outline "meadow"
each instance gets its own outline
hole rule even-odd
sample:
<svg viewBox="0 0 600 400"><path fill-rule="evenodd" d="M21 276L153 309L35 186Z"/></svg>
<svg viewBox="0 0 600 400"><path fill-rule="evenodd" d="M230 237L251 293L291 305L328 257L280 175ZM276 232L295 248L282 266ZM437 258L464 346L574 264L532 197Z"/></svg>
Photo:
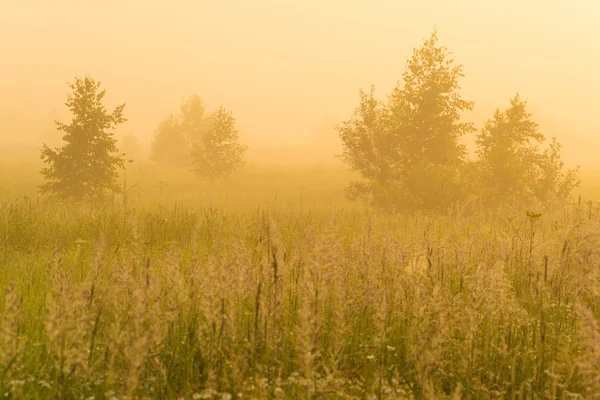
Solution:
<svg viewBox="0 0 600 400"><path fill-rule="evenodd" d="M320 399L535 399L590 399L600 397L600 339L597 320L600 310L600 210L585 200L537 215L519 209L465 212L460 207L444 215L384 215L344 199L343 190L353 175L332 167L275 168L250 166L235 174L228 183L198 181L190 173L138 164L129 165L124 186L127 194L99 207L58 203L36 196L37 164L4 164L0 175L0 392L5 398L76 399L167 398L198 399L269 398ZM592 193L595 188L583 186L582 193Z"/></svg>

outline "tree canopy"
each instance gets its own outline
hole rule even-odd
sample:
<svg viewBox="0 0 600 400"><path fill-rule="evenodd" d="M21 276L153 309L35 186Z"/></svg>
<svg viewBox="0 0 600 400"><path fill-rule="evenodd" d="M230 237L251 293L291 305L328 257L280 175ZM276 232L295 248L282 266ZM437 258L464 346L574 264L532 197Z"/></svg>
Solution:
<svg viewBox="0 0 600 400"><path fill-rule="evenodd" d="M238 132L235 126L235 119L232 114L223 107L219 107L213 112L209 114L202 129L196 139L192 144L191 156L194 171L201 177L211 179L226 177L236 169L244 164L243 156L248 147L238 143Z"/></svg>
<svg viewBox="0 0 600 400"><path fill-rule="evenodd" d="M353 183L349 191L350 195L367 197L376 206L388 209L433 209L445 207L456 198L460 167L464 163L465 149L459 142L460 137L474 129L472 124L460 122L460 113L472 109L473 103L463 99L460 94L459 80L463 77L462 66L456 63L447 48L438 44L438 32L433 32L420 48L414 50L412 57L408 60L402 83L398 83L386 102L375 100L373 86L368 94L360 90L360 101L352 118L338 127L343 146L343 160L360 174L364 180Z"/></svg>
<svg viewBox="0 0 600 400"><path fill-rule="evenodd" d="M179 116L171 114L159 123L155 131L151 146L151 150L150 159L153 161L163 165L178 166L187 166L189 163L189 144L182 127Z"/></svg>
<svg viewBox="0 0 600 400"><path fill-rule="evenodd" d="M200 177L212 179L225 177L243 164L243 156L247 147L238 143L238 132L235 126L235 119L230 111L221 106L214 111L207 114L204 102L196 95L192 95L182 103L178 114L169 116L159 124L152 143L152 152L151 159L159 163L176 166L189 166Z"/></svg>
<svg viewBox="0 0 600 400"><path fill-rule="evenodd" d="M63 140L65 144L61 147L52 149L44 144L41 153L41 158L46 165L41 172L46 181L41 187L42 192L80 201L101 198L109 191L118 192L119 188L116 182L118 175L117 170L123 166L124 160L123 156L118 150L112 129L126 121L123 115L125 104L117 106L112 112L108 112L103 103L106 91L100 88L100 83L87 75L84 79L76 77L74 83L69 84L71 91L67 97L66 105L72 113L72 119L69 125L56 121L58 131L64 132Z"/></svg>
<svg viewBox="0 0 600 400"><path fill-rule="evenodd" d="M502 111L498 109L478 134L476 140L479 158L480 180L480 196L487 201L504 202L530 202L535 201L543 204L558 200L563 202L578 182L576 170L563 171L564 164L561 160L560 153L561 147L554 136L545 150L541 147L547 139L540 131L538 124L532 120L532 116L527 110L527 103L517 93L510 101L510 107Z"/></svg>
<svg viewBox="0 0 600 400"><path fill-rule="evenodd" d="M461 139L465 134L476 132L473 123L461 121L464 112L472 110L475 104L462 98L460 91L460 81L464 76L462 65L456 63L449 50L438 42L438 32L434 31L408 60L402 79L385 101L376 99L374 86L367 92L359 90L359 103L350 119L337 126L343 148L341 159L362 178L348 186L347 195L352 198L361 198L378 208L389 211L410 210L444 210L452 205L474 198L499 204L518 200L523 203L547 204L553 201L564 201L578 183L577 170L565 170L560 155L560 145L554 137L546 148L542 147L546 140L526 109L526 103L517 95L511 101L511 106L504 111L497 111L478 134L476 140L478 161L470 162Z"/></svg>

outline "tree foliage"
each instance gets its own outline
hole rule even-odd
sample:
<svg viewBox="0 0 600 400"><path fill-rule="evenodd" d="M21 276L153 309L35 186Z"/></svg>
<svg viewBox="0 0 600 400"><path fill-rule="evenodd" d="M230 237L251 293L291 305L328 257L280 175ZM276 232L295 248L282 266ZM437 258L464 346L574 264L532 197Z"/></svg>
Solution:
<svg viewBox="0 0 600 400"><path fill-rule="evenodd" d="M100 83L88 76L84 78L75 78L75 82L68 85L72 91L67 97L66 105L72 113L72 121L68 124L56 122L57 129L65 134L62 139L65 143L63 147L51 149L44 144L41 153L41 158L46 165L41 172L46 181L41 187L42 192L80 201L100 198L108 191L118 192L119 188L116 182L118 168L123 167L124 159L117 149L116 140L111 130L126 121L123 115L125 104L119 105L110 114L103 103L106 91L100 89Z"/></svg>
<svg viewBox="0 0 600 400"><path fill-rule="evenodd" d="M235 119L229 111L222 107L218 107L214 112L210 113L204 122L203 128L199 132L192 144L191 157L194 171L201 177L211 179L225 177L243 164L243 156L248 147L238 143L238 132L235 126Z"/></svg>
<svg viewBox="0 0 600 400"><path fill-rule="evenodd" d="M190 147L193 143L201 140L208 122L207 121L206 108L199 96L194 94L182 103L179 116L182 132L187 140Z"/></svg>
<svg viewBox="0 0 600 400"><path fill-rule="evenodd" d="M174 166L185 166L189 164L189 144L182 127L179 116L171 114L159 123L154 135L151 145L151 150L150 159L160 164Z"/></svg>
<svg viewBox="0 0 600 400"><path fill-rule="evenodd" d="M484 127L477 135L476 142L478 149L481 184L481 197L488 201L503 202L530 202L535 201L544 204L554 201L564 201L573 189L578 185L577 170L563 171L564 167L560 154L561 147L554 136L546 149L540 148L546 139L539 129L539 125L532 120L532 116L527 110L527 103L517 94L510 102L510 107L503 111L496 110L492 119L488 120Z"/></svg>
<svg viewBox="0 0 600 400"><path fill-rule="evenodd" d="M160 122L155 132L151 147L151 160L165 165L178 166L187 166L191 163L190 155L192 143L200 139L206 123L206 112L204 104L198 95L193 95L182 102L178 114L172 114Z"/></svg>
<svg viewBox="0 0 600 400"><path fill-rule="evenodd" d="M385 104L374 99L374 88L368 93L360 91L360 102L351 119L337 126L343 146L342 159L364 179L350 186L349 195L368 197L376 206L387 209L412 209L421 208L432 209L445 207L455 200L459 182L459 172L465 157L465 147L458 142L461 136L474 130L471 123L460 123L460 113L472 109L473 103L464 100L459 93L459 80L463 77L462 66L455 64L447 48L438 44L438 32L434 32L412 55L403 74L403 84L398 83Z"/></svg>
<svg viewBox="0 0 600 400"><path fill-rule="evenodd" d="M511 100L511 106L505 111L497 111L478 134L476 141L479 160L475 162L467 161L465 146L459 141L465 134L475 132L473 124L461 121L462 112L473 110L474 103L461 98L459 82L464 76L462 66L456 63L448 49L438 43L438 34L434 31L421 47L414 50L403 74L403 81L398 83L385 102L376 99L373 86L369 92L359 91L359 103L351 118L337 126L343 148L341 158L351 169L359 173L361 180L352 183L347 190L348 197L365 199L376 207L386 210L444 209L473 197L498 203L518 200L522 203L548 204L555 201L564 201L578 184L577 170L565 170L560 155L561 146L554 137L544 149L546 140L526 109L526 104L518 95Z"/></svg>
<svg viewBox="0 0 600 400"><path fill-rule="evenodd" d="M198 95L193 95L183 102L177 115L172 115L160 123L153 140L151 159L160 163L177 166L188 165L201 177L212 179L226 176L243 164L243 155L247 148L238 143L238 132L235 126L235 119L230 112L221 107L211 113L207 114L205 105Z"/></svg>

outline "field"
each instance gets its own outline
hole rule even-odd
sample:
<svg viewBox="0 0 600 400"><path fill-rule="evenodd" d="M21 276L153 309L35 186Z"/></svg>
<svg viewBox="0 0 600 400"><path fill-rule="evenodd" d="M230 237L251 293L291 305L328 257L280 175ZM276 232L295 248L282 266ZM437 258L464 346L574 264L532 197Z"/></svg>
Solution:
<svg viewBox="0 0 600 400"><path fill-rule="evenodd" d="M263 398L331 399L546 398L569 399L600 397L600 339L597 320L600 310L600 211L584 201L536 216L519 211L464 213L459 210L440 216L422 214L385 216L343 199L343 189L353 175L331 167L280 168L248 167L227 183L201 183L187 173L133 164L123 182L127 194L102 207L58 204L36 197L37 165L4 165L0 177L0 389L5 398L77 399L166 398L200 399Z"/></svg>

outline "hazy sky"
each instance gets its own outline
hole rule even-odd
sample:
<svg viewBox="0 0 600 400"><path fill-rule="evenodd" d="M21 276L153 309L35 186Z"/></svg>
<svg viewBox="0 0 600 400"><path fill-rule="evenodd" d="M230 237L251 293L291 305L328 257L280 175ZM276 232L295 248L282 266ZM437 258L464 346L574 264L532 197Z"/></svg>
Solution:
<svg viewBox="0 0 600 400"><path fill-rule="evenodd" d="M531 109L547 134L556 132L570 161L590 162L597 159L596 153L600 143L600 0L478 0L360 1L304 0L300 1L232 0L0 0L0 143L37 143L56 116L66 117L64 102L72 76L89 74L103 82L110 104L126 102L127 125L121 131L134 133L147 144L158 121L177 109L182 99L197 92L211 108L223 104L234 112L245 142L253 146L309 143L328 123L348 118L357 103L357 90L375 83L382 98L395 86L412 51L437 25L442 43L447 45L464 68L463 95L477 104L472 119L479 124L498 107L504 107L517 90L529 101Z"/></svg>

